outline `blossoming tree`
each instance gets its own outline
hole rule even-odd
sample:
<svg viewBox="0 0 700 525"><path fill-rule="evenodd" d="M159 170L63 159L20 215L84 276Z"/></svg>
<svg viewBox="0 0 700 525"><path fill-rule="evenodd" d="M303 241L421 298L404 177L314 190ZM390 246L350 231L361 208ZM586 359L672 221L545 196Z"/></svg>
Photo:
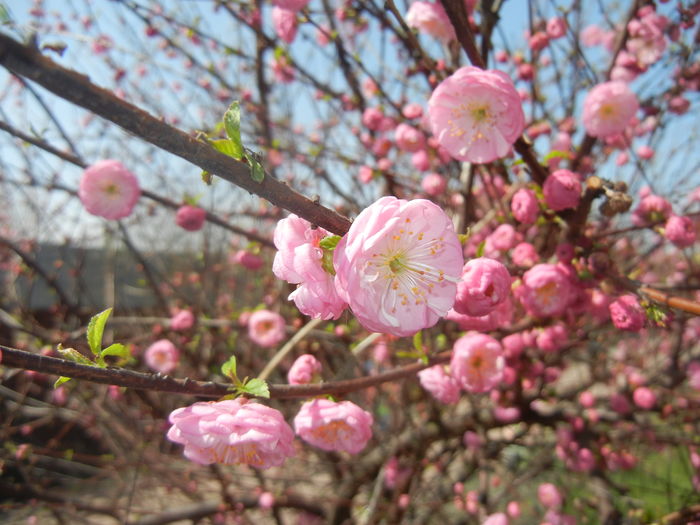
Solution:
<svg viewBox="0 0 700 525"><path fill-rule="evenodd" d="M402 2L307 0L171 2L34 2L0 2L0 126L3 141L0 243L6 292L0 300L0 436L0 502L15 518L41 523L104 519L141 524L209 520L214 523L643 523L700 521L700 343L698 95L700 84L698 1L629 0L625 2L446 0ZM92 279L96 264L41 254L47 244L77 251L100 247L106 271ZM41 285L51 294L42 312L22 289ZM120 285L125 266L137 275L132 285ZM92 301L84 290L107 290ZM124 300L129 289L146 302Z"/></svg>

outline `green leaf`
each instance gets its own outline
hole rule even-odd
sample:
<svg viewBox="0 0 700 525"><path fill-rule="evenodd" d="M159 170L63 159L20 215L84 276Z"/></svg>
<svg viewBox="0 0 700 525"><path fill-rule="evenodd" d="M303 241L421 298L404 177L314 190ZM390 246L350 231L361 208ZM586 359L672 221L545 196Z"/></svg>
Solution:
<svg viewBox="0 0 700 525"><path fill-rule="evenodd" d="M229 378L235 382L239 381L238 380L237 375L237 362L235 356L231 356L228 361L222 364L221 371L224 376Z"/></svg>
<svg viewBox="0 0 700 525"><path fill-rule="evenodd" d="M67 360L80 364L90 366L96 366L93 362L76 350L72 348L65 349L60 347L57 350L61 357Z"/></svg>
<svg viewBox="0 0 700 525"><path fill-rule="evenodd" d="M112 307L92 317L88 325L87 332L87 340L91 350L95 355L99 355L101 350L102 339L106 322L112 311Z"/></svg>
<svg viewBox="0 0 700 525"><path fill-rule="evenodd" d="M0 4L0 23L3 25L7 25L11 23L11 18L7 9L4 4Z"/></svg>
<svg viewBox="0 0 700 525"><path fill-rule="evenodd" d="M119 343L114 343L105 349L101 351L100 356L102 358L109 356L114 356L118 357L122 359L127 359L131 357L131 353L128 347L123 344Z"/></svg>
<svg viewBox="0 0 700 525"><path fill-rule="evenodd" d="M240 389L240 391L253 395L257 397L269 398L270 396L269 388L267 382L261 379L257 378L253 378L246 382Z"/></svg>
<svg viewBox="0 0 700 525"><path fill-rule="evenodd" d="M324 237L319 243L319 247L324 250L328 250L333 251L336 247L338 243L341 239L342 236L334 235Z"/></svg>
<svg viewBox="0 0 700 525"><path fill-rule="evenodd" d="M554 150L545 155L543 159L545 162L555 158L563 158L565 159L570 158L571 154L566 151Z"/></svg>
<svg viewBox="0 0 700 525"><path fill-rule="evenodd" d="M424 353L424 350L422 340L422 330L413 335L413 345L416 351L420 353Z"/></svg>
<svg viewBox="0 0 700 525"><path fill-rule="evenodd" d="M242 146L229 139L219 139L215 140L211 140L210 144L218 151L236 159L237 160L241 160L244 154Z"/></svg>
<svg viewBox="0 0 700 525"><path fill-rule="evenodd" d="M241 139L240 128L240 102L235 99L224 114L223 122L226 133L229 138L240 151L242 156L243 151L243 147Z"/></svg>
<svg viewBox="0 0 700 525"><path fill-rule="evenodd" d="M253 155L246 155L246 159L247 158L251 167L251 177L255 182L260 183L264 180L265 173L264 169L259 161L255 159Z"/></svg>
<svg viewBox="0 0 700 525"><path fill-rule="evenodd" d="M478 258L483 256L485 249L485 241L482 241L477 248L475 255L475 257L477 257Z"/></svg>
<svg viewBox="0 0 700 525"><path fill-rule="evenodd" d="M63 384L71 380L71 377L61 376L55 381L54 386L54 388L57 388Z"/></svg>

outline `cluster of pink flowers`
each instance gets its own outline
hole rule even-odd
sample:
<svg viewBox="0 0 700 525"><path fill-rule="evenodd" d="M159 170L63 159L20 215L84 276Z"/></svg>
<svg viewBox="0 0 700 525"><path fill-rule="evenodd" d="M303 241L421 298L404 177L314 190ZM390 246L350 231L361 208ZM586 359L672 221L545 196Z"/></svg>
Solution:
<svg viewBox="0 0 700 525"><path fill-rule="evenodd" d="M438 141L455 159L475 163L486 163L505 156L509 153L512 145L522 133L525 126L525 120L520 98L510 77L501 71L493 70L484 70L470 66L461 68L438 85L431 95L428 105L429 120L434 134Z"/></svg>
<svg viewBox="0 0 700 525"><path fill-rule="evenodd" d="M78 194L80 199L88 212L94 215L108 219L115 220L124 218L130 215L141 193L138 181L134 175L124 167L122 163L116 160L101 160L85 169L80 182Z"/></svg>
<svg viewBox="0 0 700 525"><path fill-rule="evenodd" d="M331 261L324 262L324 257L328 257L319 245L322 239L329 235L323 228L313 228L309 222L292 214L278 223L274 233L274 242L278 251L273 262L273 273L279 278L299 285L295 291L290 294L289 299L293 301L301 312L314 318L337 319L346 307L346 302L336 290Z"/></svg>

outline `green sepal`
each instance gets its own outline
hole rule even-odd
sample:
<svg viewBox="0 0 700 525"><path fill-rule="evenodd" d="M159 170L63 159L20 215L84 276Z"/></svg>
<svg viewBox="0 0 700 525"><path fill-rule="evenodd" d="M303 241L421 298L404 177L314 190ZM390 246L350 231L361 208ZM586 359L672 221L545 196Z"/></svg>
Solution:
<svg viewBox="0 0 700 525"><path fill-rule="evenodd" d="M333 251L341 239L341 236L337 235L331 235L323 238L319 243L319 247L324 250L328 250Z"/></svg>
<svg viewBox="0 0 700 525"><path fill-rule="evenodd" d="M54 389L71 380L72 378L64 376L60 376L55 382L54 385Z"/></svg>

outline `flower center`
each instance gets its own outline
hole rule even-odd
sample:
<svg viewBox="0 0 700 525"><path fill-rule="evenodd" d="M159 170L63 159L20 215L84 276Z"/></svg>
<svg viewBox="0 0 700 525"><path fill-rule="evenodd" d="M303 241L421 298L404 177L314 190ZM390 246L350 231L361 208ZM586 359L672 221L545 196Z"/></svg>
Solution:
<svg viewBox="0 0 700 525"><path fill-rule="evenodd" d="M255 443L244 443L246 444L230 445L213 450L213 456L217 462L225 464L248 464L256 467L260 467L265 463L260 453L259 446Z"/></svg>
<svg viewBox="0 0 700 525"><path fill-rule="evenodd" d="M542 286L537 289L536 294L538 298L542 303L547 304L551 303L552 299L556 296L557 292L557 284L554 282L550 282Z"/></svg>
<svg viewBox="0 0 700 525"><path fill-rule="evenodd" d="M330 444L336 442L352 432L352 430L349 424L342 420L335 420L311 429L309 432L314 438L318 439Z"/></svg>
<svg viewBox="0 0 700 525"><path fill-rule="evenodd" d="M116 196L120 193L118 185L114 183L108 183L104 188L104 192L108 195L112 196Z"/></svg>

